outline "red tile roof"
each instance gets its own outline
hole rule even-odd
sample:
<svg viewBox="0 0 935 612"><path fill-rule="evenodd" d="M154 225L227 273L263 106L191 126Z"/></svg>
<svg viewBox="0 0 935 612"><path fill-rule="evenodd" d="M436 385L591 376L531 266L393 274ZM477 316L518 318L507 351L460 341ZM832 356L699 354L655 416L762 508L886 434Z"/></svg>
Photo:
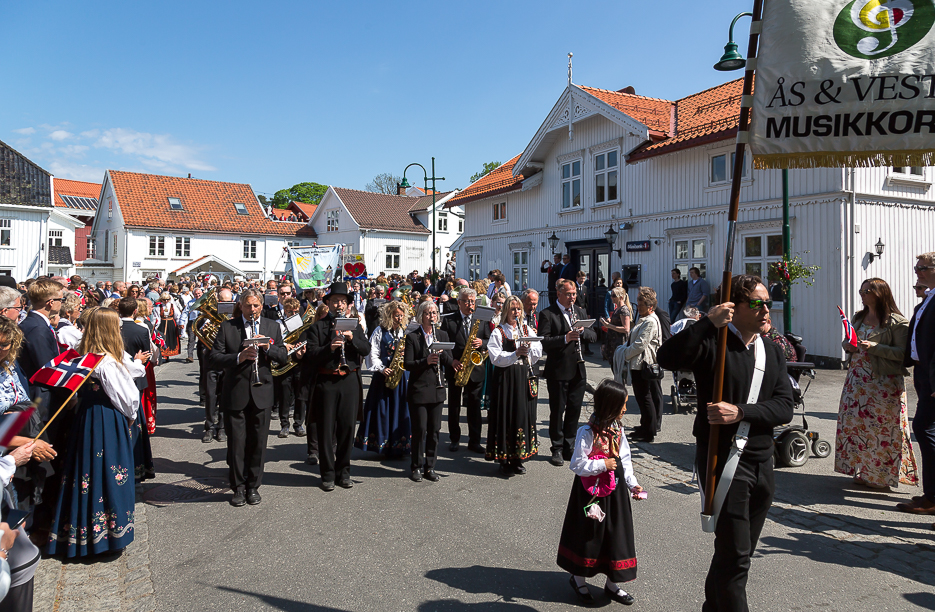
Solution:
<svg viewBox="0 0 935 612"><path fill-rule="evenodd" d="M408 212L420 212L431 208L432 202L432 190L429 188L429 194L417 198L410 208ZM445 197L452 192L448 191L449 192L439 192L435 194L435 201L437 202Z"/></svg>
<svg viewBox="0 0 935 612"><path fill-rule="evenodd" d="M671 101L615 91L606 90L582 86L578 86L584 91L596 97L602 101L642 123L652 130L669 134L671 130L671 113L673 104Z"/></svg>
<svg viewBox="0 0 935 612"><path fill-rule="evenodd" d="M307 219L311 219L312 216L317 208L318 204L310 204L302 202L294 201L291 204L300 210L306 215Z"/></svg>
<svg viewBox="0 0 935 612"><path fill-rule="evenodd" d="M408 213L413 201L412 197L391 195L334 187L335 192L347 208L351 215L361 228L420 233L430 233L429 229L423 226Z"/></svg>
<svg viewBox="0 0 935 612"><path fill-rule="evenodd" d="M89 182L61 179L56 177L54 180L54 186L55 192L53 202L56 207L66 207L70 206L60 197L63 195L75 196L81 198L92 198L96 201L100 195L101 188L101 184Z"/></svg>
<svg viewBox="0 0 935 612"><path fill-rule="evenodd" d="M523 175L514 177L512 173L514 166L521 155L517 155L482 177L460 192L446 203L444 207L449 208L473 201L516 190L522 188Z"/></svg>
<svg viewBox="0 0 935 612"><path fill-rule="evenodd" d="M250 185L110 170L108 172L126 226L165 229L174 229L215 233L305 236L316 236L311 227L303 224L272 221L268 219L256 198ZM180 198L183 210L170 210L168 197ZM234 202L245 204L248 215L237 214Z"/></svg>
<svg viewBox="0 0 935 612"><path fill-rule="evenodd" d="M676 102L676 131L673 137L644 145L628 156L628 161L633 162L671 152L708 143L735 138L739 119L743 79L738 79L683 98Z"/></svg>

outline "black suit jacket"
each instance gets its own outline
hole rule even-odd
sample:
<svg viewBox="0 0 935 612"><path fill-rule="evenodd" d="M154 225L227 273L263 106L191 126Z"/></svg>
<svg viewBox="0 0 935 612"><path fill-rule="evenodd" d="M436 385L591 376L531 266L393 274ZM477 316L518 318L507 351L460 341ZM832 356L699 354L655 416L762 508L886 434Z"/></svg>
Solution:
<svg viewBox="0 0 935 612"><path fill-rule="evenodd" d="M546 378L563 381L571 380L578 372L583 378L585 374L585 364L578 362L578 352L577 343L573 342L565 343L565 336L571 328L562 312L559 304L554 303L538 315L538 336L545 338L542 342L544 351L547 357L544 372ZM582 341L592 342L596 341L596 334L592 328L583 329L581 336ZM582 308L575 306L574 309L578 319L588 319L587 314Z"/></svg>
<svg viewBox="0 0 935 612"><path fill-rule="evenodd" d="M465 349L466 343L470 330L463 325L464 320L459 310L443 319L441 328L455 345L452 358L460 360ZM486 351L488 341L490 337L490 329L487 322L481 322L476 336L481 339L482 344L478 351ZM485 368L483 364L473 368L470 378L470 383L482 383L485 377ZM453 381L455 373L453 367L447 367L446 371L449 381Z"/></svg>
<svg viewBox="0 0 935 612"><path fill-rule="evenodd" d="M364 312L365 321L367 325L367 329L371 331L374 330L379 323L380 307L387 303L387 300L383 298L376 298L367 301Z"/></svg>
<svg viewBox="0 0 935 612"><path fill-rule="evenodd" d="M287 350L283 342L279 326L276 322L259 317L259 331L261 336L269 336L272 340L272 347L259 350L258 363L259 379L263 384L259 386L251 385L255 362L251 361L238 362L238 355L243 349L243 341L247 339L243 318L239 316L222 323L215 339L213 347L208 355L208 365L211 369L224 370L221 400L226 410L243 411L251 398L260 409L271 408L274 402L273 379L271 369L273 360L279 365L285 364L288 359Z"/></svg>
<svg viewBox="0 0 935 612"><path fill-rule="evenodd" d="M918 329L916 329L916 315L922 304L917 305L909 321L909 331L904 356L904 365L908 367L914 366L914 377L917 383L924 383L925 386L919 387L921 392L927 391L931 394L935 385L935 297L922 314L918 324ZM913 361L911 354L911 344L913 333L916 333L916 344L919 361Z"/></svg>
<svg viewBox="0 0 935 612"><path fill-rule="evenodd" d="M39 369L54 358L59 355L59 347L56 334L51 330L48 323L37 312L30 312L19 326L24 335L19 356L17 360L24 375L29 380Z"/></svg>
<svg viewBox="0 0 935 612"><path fill-rule="evenodd" d="M335 337L335 333L333 329L335 317L329 312L328 316L318 321L304 333L304 339L307 340L306 351L302 361L303 367L303 374L312 377L316 375L319 368L334 370L339 369L341 354L340 348L332 350L330 345ZM370 353L370 344L359 323L354 331L352 340L345 344L344 350L346 362L351 370L359 369L364 359Z"/></svg>
<svg viewBox="0 0 935 612"><path fill-rule="evenodd" d="M121 320L121 334L124 344L124 349L131 357L136 355L139 351L150 352L150 335L146 328L134 322Z"/></svg>
<svg viewBox="0 0 935 612"><path fill-rule="evenodd" d="M578 287L576 282L576 289L577 293L576 298L575 305L581 308L587 313L589 309L589 301L588 294L590 287L589 281L586 281L582 286Z"/></svg>
<svg viewBox="0 0 935 612"><path fill-rule="evenodd" d="M409 373L407 396L409 402L419 404L428 404L446 401L446 388L437 388L438 376L434 367L426 362L430 352L421 327L406 335L406 340L404 358L404 367ZM450 351L443 351L440 357L440 367L450 367L453 362L453 358ZM439 329L436 336L436 341L443 342L448 342L448 336L445 331Z"/></svg>

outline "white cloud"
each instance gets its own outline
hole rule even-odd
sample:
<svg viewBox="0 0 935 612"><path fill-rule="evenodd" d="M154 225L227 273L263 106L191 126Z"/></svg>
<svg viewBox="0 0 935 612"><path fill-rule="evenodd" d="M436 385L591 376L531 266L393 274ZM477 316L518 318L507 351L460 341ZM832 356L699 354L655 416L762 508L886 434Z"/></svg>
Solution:
<svg viewBox="0 0 935 612"><path fill-rule="evenodd" d="M176 167L182 167L189 170L202 171L214 171L216 168L198 159L198 152L196 148L177 142L169 135L152 134L121 128L111 128L103 131L93 146L114 150L129 155L137 156L144 163L149 166L167 170Z"/></svg>
<svg viewBox="0 0 935 612"><path fill-rule="evenodd" d="M28 136L34 134L36 130L32 127L25 127L27 128L16 129L12 132Z"/></svg>
<svg viewBox="0 0 935 612"><path fill-rule="evenodd" d="M89 139L98 137L101 132L97 129L88 130L80 132L80 137Z"/></svg>
<svg viewBox="0 0 935 612"><path fill-rule="evenodd" d="M103 180L104 173L104 169L82 164L74 164L67 162L63 162L59 160L55 160L49 164L48 169L56 178L60 178L98 183Z"/></svg>
<svg viewBox="0 0 935 612"><path fill-rule="evenodd" d="M62 141L72 137L74 135L66 130L57 130L53 131L49 134L49 138L56 141Z"/></svg>
<svg viewBox="0 0 935 612"><path fill-rule="evenodd" d="M66 145L58 148L58 152L66 156L71 157L80 157L90 148L85 145Z"/></svg>

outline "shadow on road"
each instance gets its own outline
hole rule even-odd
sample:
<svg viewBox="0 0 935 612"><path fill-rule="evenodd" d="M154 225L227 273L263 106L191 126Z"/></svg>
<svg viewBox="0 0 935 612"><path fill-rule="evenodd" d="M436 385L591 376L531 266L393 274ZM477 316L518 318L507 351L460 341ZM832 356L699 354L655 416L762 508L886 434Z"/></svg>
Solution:
<svg viewBox="0 0 935 612"><path fill-rule="evenodd" d="M427 571L425 577L468 593L477 594L489 593L500 597L506 602L513 602L518 599L537 601L572 602L576 601L570 588L566 584L568 575L558 571L535 571L474 565L469 567L443 568ZM447 609L460 610L475 609L482 605L486 609L490 609L491 603L472 605L442 600L439 604L459 604ZM515 605L505 609L517 609Z"/></svg>
<svg viewBox="0 0 935 612"><path fill-rule="evenodd" d="M223 586L216 586L215 588L221 591L246 596L261 601L275 609L290 612L347 612L341 609L325 606L316 605L308 602L291 600L279 597Z"/></svg>

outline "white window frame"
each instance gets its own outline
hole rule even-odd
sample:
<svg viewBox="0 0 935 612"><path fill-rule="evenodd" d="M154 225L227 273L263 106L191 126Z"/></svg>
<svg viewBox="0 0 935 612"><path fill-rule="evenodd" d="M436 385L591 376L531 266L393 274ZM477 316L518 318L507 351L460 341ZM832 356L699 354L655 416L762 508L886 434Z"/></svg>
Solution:
<svg viewBox="0 0 935 612"><path fill-rule="evenodd" d="M175 257L190 257L191 247L191 237L175 237Z"/></svg>
<svg viewBox="0 0 935 612"><path fill-rule="evenodd" d="M339 209L331 210L326 212L326 232L335 232L339 231Z"/></svg>
<svg viewBox="0 0 935 612"><path fill-rule="evenodd" d="M732 174L736 152L732 150L709 151L707 163L707 184L710 186L716 186L720 187L731 184L732 179ZM725 162L730 162L725 169L726 178L722 180L715 180L713 175L714 167L713 169L714 160L720 157L724 157ZM744 158L742 180L747 181L750 177L750 171L749 166L751 158L749 151L745 151Z"/></svg>
<svg viewBox="0 0 935 612"><path fill-rule="evenodd" d="M582 207L581 178L582 180L583 158L576 158L562 162L559 167L560 193L560 211L580 210ZM574 193L576 185L578 192L578 201L576 205L574 202ZM565 201L566 185L569 197L567 207ZM574 171L574 165L578 164L578 170L576 174ZM566 167L568 170L568 177L565 176Z"/></svg>
<svg viewBox="0 0 935 612"><path fill-rule="evenodd" d="M64 230L49 229L48 244L50 248L55 246L59 247L63 245L63 238Z"/></svg>
<svg viewBox="0 0 935 612"><path fill-rule="evenodd" d="M463 233L464 229L464 219L459 217L458 220L458 232L459 234Z"/></svg>
<svg viewBox="0 0 935 612"><path fill-rule="evenodd" d="M180 198L176 197L168 197L167 200L168 201L170 210L184 210L184 207Z"/></svg>
<svg viewBox="0 0 935 612"><path fill-rule="evenodd" d="M506 201L493 204L493 212L492 223L497 224L507 223L508 219L507 215L508 211Z"/></svg>
<svg viewBox="0 0 935 612"><path fill-rule="evenodd" d="M760 229L743 232L739 232L738 238L739 248L739 274L747 274L747 265L759 264L760 275L768 289L772 283L769 279L770 265L782 260L782 235L781 228L772 228L770 229ZM760 238L760 255L747 255L747 242L747 238ZM768 255L768 239L771 237L778 239L778 255Z"/></svg>
<svg viewBox="0 0 935 612"><path fill-rule="evenodd" d="M149 235L149 257L165 257L165 236L159 235ZM117 235L114 233L114 251L116 254L117 246Z"/></svg>
<svg viewBox="0 0 935 612"><path fill-rule="evenodd" d="M673 264L672 268L679 269L682 274L681 279L686 280L690 280L689 270L693 267L698 267L701 272L701 277L706 279L707 275L707 266L710 249L710 240L708 236L704 235L680 235L673 238L673 247L675 250L673 254ZM697 243L703 243L703 248L704 252L703 256L696 255L696 249ZM684 258L679 256L679 244L686 244L686 249Z"/></svg>
<svg viewBox="0 0 935 612"><path fill-rule="evenodd" d="M240 215L244 215L245 216L250 214L246 207L245 203L238 202L234 202L233 204L235 208L235 212Z"/></svg>
<svg viewBox="0 0 935 612"><path fill-rule="evenodd" d="M440 212L436 214L438 218L437 221L437 231L447 233L448 231L448 217L447 213L440 213Z"/></svg>
<svg viewBox="0 0 935 612"><path fill-rule="evenodd" d="M529 249L518 249L511 251L512 282L511 287L515 294L529 287Z"/></svg>
<svg viewBox="0 0 935 612"><path fill-rule="evenodd" d="M114 231L113 236L113 248L111 256L112 261L117 259L118 243L118 235L116 231Z"/></svg>
<svg viewBox="0 0 935 612"><path fill-rule="evenodd" d="M253 239L243 239L243 254L242 260L247 261L252 261L257 260L257 240Z"/></svg>
<svg viewBox="0 0 935 612"><path fill-rule="evenodd" d="M618 148L612 148L594 155L592 162L594 170L594 179L593 183L594 191L594 206L603 206L620 202L620 154ZM615 197L611 198L609 192L609 183L611 175L615 178L616 184L616 192ZM599 179L603 179L603 183L604 195L602 200L598 200L598 183ZM615 165L610 167L607 162L612 153L616 158ZM598 169L599 164L604 167Z"/></svg>
<svg viewBox="0 0 935 612"><path fill-rule="evenodd" d="M0 246L5 247L12 247L12 219L0 219Z"/></svg>
<svg viewBox="0 0 935 612"><path fill-rule="evenodd" d="M96 248L95 241L91 232L86 237L86 259L96 259L95 248Z"/></svg>
<svg viewBox="0 0 935 612"><path fill-rule="evenodd" d="M397 271L401 269L401 260L402 250L401 245L387 245L385 248L385 261L387 270Z"/></svg>
<svg viewBox="0 0 935 612"><path fill-rule="evenodd" d="M482 256L481 251L470 251L467 253L468 257L468 281L473 282L482 278L481 256Z"/></svg>
<svg viewBox="0 0 935 612"><path fill-rule="evenodd" d="M893 167L892 170L894 173L901 174L923 178L925 173L925 167Z"/></svg>

